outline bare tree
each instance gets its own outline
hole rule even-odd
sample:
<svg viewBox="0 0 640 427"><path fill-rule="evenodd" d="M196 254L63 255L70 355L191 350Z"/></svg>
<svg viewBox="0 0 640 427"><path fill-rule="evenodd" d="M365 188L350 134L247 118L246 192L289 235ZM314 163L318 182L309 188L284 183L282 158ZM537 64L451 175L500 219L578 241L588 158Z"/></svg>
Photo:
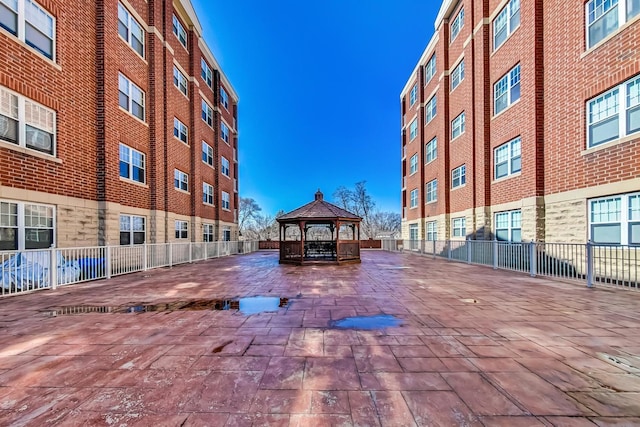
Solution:
<svg viewBox="0 0 640 427"><path fill-rule="evenodd" d="M247 231L248 231L249 225L262 210L256 201L252 198L246 198L240 197L239 201L238 220L238 225L240 233L244 236Z"/></svg>
<svg viewBox="0 0 640 427"><path fill-rule="evenodd" d="M371 233L370 237L375 238L380 237L381 234L390 235L400 232L401 228L401 215L395 212L381 211L377 211L372 214L370 223L371 229Z"/></svg>

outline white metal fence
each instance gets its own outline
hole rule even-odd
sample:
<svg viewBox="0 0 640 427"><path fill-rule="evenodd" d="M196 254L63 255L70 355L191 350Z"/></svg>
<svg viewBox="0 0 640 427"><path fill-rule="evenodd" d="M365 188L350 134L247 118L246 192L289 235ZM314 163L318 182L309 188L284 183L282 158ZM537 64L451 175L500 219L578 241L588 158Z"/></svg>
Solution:
<svg viewBox="0 0 640 427"><path fill-rule="evenodd" d="M0 296L17 294L40 289L54 289L60 285L65 285L105 278L162 267L169 267L180 264L225 256L255 252L258 248L258 241L218 241L216 242L198 242L134 245L130 246L110 246L75 248L54 248L43 250L0 252Z"/></svg>
<svg viewBox="0 0 640 427"><path fill-rule="evenodd" d="M490 266L496 269L504 269L531 274L532 278L537 275L584 282L590 287L596 285L604 285L639 290L640 286L640 246L583 244L530 242L520 243L493 241L457 240L437 241L412 240L383 240L382 250L407 252L473 264Z"/></svg>

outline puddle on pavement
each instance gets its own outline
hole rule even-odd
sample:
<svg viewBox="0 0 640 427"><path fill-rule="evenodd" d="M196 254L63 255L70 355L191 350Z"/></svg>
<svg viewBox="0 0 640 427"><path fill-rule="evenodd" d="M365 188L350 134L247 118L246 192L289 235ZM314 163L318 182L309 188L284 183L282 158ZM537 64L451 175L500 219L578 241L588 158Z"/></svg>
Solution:
<svg viewBox="0 0 640 427"><path fill-rule="evenodd" d="M202 311L209 310L213 311L226 310L237 310L241 313L247 315L265 312L271 312L278 311L279 308L287 307L289 303L289 298L271 297L264 297L258 296L245 298L179 301L166 303L152 304L127 304L119 306L67 306L45 310L53 317L63 315L69 315L91 313L135 313L158 312L191 311Z"/></svg>
<svg viewBox="0 0 640 427"><path fill-rule="evenodd" d="M352 329L371 330L382 329L390 327L397 327L401 325L403 321L392 315L376 315L372 316L364 316L348 317L330 322L332 327L342 329Z"/></svg>
<svg viewBox="0 0 640 427"><path fill-rule="evenodd" d="M621 369L623 369L632 373L640 373L640 357L635 356L631 355L621 355L617 356L604 353L597 353L597 355L600 359L605 361Z"/></svg>
<svg viewBox="0 0 640 427"><path fill-rule="evenodd" d="M466 298L464 299L460 299L461 302L470 303L474 303L472 304L478 303L478 300L471 298Z"/></svg>

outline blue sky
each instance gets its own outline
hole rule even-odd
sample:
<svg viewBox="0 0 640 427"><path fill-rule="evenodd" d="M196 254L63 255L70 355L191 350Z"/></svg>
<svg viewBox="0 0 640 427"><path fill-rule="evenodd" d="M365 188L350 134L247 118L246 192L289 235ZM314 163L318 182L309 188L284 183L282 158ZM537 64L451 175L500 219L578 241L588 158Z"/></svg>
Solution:
<svg viewBox="0 0 640 427"><path fill-rule="evenodd" d="M254 198L265 212L273 215L279 210L289 211L312 200L319 187L330 201L336 188L342 185L352 189L357 181L366 180L368 189L380 210L400 212L400 135L399 94L434 31L432 27L441 2L420 0L246 0L220 1L192 0L204 30L204 37L239 96L239 196Z"/></svg>

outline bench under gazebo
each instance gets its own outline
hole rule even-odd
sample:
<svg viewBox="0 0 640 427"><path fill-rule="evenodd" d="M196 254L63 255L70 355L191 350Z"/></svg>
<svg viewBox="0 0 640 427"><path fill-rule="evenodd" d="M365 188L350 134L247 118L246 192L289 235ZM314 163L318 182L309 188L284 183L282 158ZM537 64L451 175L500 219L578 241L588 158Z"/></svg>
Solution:
<svg viewBox="0 0 640 427"><path fill-rule="evenodd" d="M337 206L323 200L323 193L319 190L315 194L315 200L278 218L279 228L280 257L278 262L295 264L326 263L331 264L360 263L360 226L361 218Z"/></svg>

